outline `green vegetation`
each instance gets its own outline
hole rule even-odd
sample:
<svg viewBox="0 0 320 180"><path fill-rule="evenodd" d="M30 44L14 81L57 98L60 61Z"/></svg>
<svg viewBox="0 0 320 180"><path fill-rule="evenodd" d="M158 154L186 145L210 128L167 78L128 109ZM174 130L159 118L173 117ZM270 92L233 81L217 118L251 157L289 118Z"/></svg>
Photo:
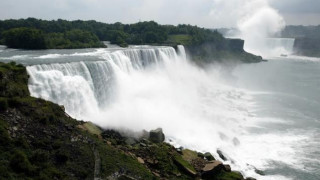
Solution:
<svg viewBox="0 0 320 180"><path fill-rule="evenodd" d="M44 35L42 31L32 28L28 28L22 27L24 28L14 28L7 31L3 32L3 38L4 44L11 48L15 48L32 49L44 49L46 48Z"/></svg>
<svg viewBox="0 0 320 180"><path fill-rule="evenodd" d="M196 151L188 150L190 149L185 149L183 150L182 151L182 155L183 159L189 162L193 161L192 160L197 158L198 157L198 153Z"/></svg>
<svg viewBox="0 0 320 180"><path fill-rule="evenodd" d="M75 21L68 21L59 19L56 21L50 21L40 20L32 18L26 19L0 21L0 37L6 45L6 31L18 28L21 31L26 29L40 32L39 36L44 37L46 46L41 48L73 48L73 46L63 40L69 40L73 43L77 44L77 41L81 42L85 44L89 42L96 42L95 35L97 36L100 41L109 41L112 43L122 46L126 46L129 44L134 44L138 45L145 44L165 44L178 45L176 44L191 45L200 44L206 42L218 43L224 40L223 36L216 31L213 31L195 26L187 25L180 25L176 26L170 25L160 25L153 21L147 22L141 22L133 24L125 24L119 23L109 24L92 21L83 21L79 20ZM72 37L68 36L71 33L77 36L72 35ZM84 37L84 32L86 33Z"/></svg>
<svg viewBox="0 0 320 180"><path fill-rule="evenodd" d="M179 35L170 35L168 38L167 42L170 44L177 44L190 45L192 42L192 37L190 35L180 34L181 35L177 34Z"/></svg>
<svg viewBox="0 0 320 180"><path fill-rule="evenodd" d="M3 32L2 36L4 44L11 48L32 49L60 49L83 48L104 47L103 43L99 41L99 39L93 34L87 31L75 29L61 33L45 33L41 30L36 29L32 28L22 27L17 28L13 28Z"/></svg>
<svg viewBox="0 0 320 180"><path fill-rule="evenodd" d="M196 171L193 166L180 155L179 156L178 154L174 156L174 160L179 164L186 168L190 171L194 172L196 175Z"/></svg>
<svg viewBox="0 0 320 180"><path fill-rule="evenodd" d="M230 180L239 179L239 180L243 179L243 175L242 177L241 173L237 172L227 172L223 170L217 175L218 176L214 179L219 180Z"/></svg>

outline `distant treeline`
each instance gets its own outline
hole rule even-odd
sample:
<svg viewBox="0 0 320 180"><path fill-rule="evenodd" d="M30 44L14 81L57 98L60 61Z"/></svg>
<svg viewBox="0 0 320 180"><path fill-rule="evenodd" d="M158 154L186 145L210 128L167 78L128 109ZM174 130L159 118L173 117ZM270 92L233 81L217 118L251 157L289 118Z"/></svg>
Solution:
<svg viewBox="0 0 320 180"><path fill-rule="evenodd" d="M160 25L153 21L147 22L141 22L133 24L125 24L119 23L109 24L93 21L81 21L83 20L69 21L60 19L51 21L28 18L29 19L9 20L0 21L0 38L2 43L11 47L32 49L45 48L75 48L83 46L95 47L96 46L102 46L98 41L109 41L114 44L117 44L123 47L127 46L129 44L141 45L142 44L156 44L177 45L175 44L192 45L201 44L207 42L212 42L223 45L224 37L216 31L213 31L195 26L187 25L180 25L176 26L170 25ZM31 44L29 42L37 42Z"/></svg>
<svg viewBox="0 0 320 180"><path fill-rule="evenodd" d="M11 48L34 49L64 49L81 48L85 48L104 47L104 44L93 34L87 31L83 31L78 29L75 29L61 33L46 33L41 30L33 28L25 27L19 27L17 28L13 28L3 32L2 37L3 44L4 44Z"/></svg>
<svg viewBox="0 0 320 180"><path fill-rule="evenodd" d="M288 38L315 38L320 39L320 25L316 26L297 26L289 25L288 27L287 25L281 33L281 37Z"/></svg>

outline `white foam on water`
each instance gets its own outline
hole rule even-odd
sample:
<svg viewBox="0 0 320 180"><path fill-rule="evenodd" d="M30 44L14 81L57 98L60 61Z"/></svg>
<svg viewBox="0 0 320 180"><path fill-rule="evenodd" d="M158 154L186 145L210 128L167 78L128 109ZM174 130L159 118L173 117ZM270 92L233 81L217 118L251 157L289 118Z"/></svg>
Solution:
<svg viewBox="0 0 320 180"><path fill-rule="evenodd" d="M5 59L16 60L27 59L31 56L29 55L14 55L14 56L2 58Z"/></svg>
<svg viewBox="0 0 320 180"><path fill-rule="evenodd" d="M34 57L37 59L50 59L57 58L65 56L64 54L45 54L47 55L42 55L38 57Z"/></svg>

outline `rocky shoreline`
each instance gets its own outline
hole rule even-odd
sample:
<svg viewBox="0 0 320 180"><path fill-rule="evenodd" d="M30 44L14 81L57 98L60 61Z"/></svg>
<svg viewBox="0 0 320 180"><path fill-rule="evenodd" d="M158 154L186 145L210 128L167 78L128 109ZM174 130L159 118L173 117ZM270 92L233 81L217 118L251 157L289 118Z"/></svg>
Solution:
<svg viewBox="0 0 320 180"><path fill-rule="evenodd" d="M152 172L157 177L161 179L173 179L176 177L181 177L187 175L189 179L215 179L219 180L236 179L254 180L254 178L244 178L240 172L232 171L230 165L224 164L220 161L215 159L209 152L204 153L193 151L189 149L185 149L182 147L176 148L168 143L164 142L165 138L161 128L147 132L145 130L140 138L127 137L114 130L108 130L104 131L100 128L102 139L109 145L137 159L138 162L142 164ZM164 171L158 167L162 160L166 160L167 166L174 165L178 167L177 171L172 170ZM219 151L220 158L224 156L221 151ZM157 153L157 151L165 153L161 155ZM96 125L95 128L99 128Z"/></svg>
<svg viewBox="0 0 320 180"><path fill-rule="evenodd" d="M204 154L184 148L176 148L165 142L165 136L160 128L149 132L145 131L138 139L113 130L105 130L89 122L75 120L66 114L63 107L41 99L31 97L27 88L28 77L25 67L13 63L5 64L0 62L0 163L0 179L125 179L202 179L225 180L242 180L246 179L238 172L232 171L229 165L224 164L216 159L209 153ZM251 180L254 178L245 178Z"/></svg>

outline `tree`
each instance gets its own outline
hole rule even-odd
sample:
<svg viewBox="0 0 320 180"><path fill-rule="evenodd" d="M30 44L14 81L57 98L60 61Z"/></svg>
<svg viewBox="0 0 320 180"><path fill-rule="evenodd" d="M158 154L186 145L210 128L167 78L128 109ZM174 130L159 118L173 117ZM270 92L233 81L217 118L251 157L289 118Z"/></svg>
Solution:
<svg viewBox="0 0 320 180"><path fill-rule="evenodd" d="M8 30L3 33L4 44L11 48L33 49L46 49L45 41L43 31L32 28L27 28L24 27L20 28L16 28Z"/></svg>

